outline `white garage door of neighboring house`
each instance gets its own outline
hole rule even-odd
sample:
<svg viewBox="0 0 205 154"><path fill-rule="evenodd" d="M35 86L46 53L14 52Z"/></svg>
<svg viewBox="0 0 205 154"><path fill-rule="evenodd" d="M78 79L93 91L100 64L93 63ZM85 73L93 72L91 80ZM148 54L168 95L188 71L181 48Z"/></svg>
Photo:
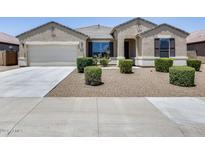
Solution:
<svg viewBox="0 0 205 154"><path fill-rule="evenodd" d="M79 49L78 49L77 45L55 45L50 44L48 45L28 45L28 61L30 66L50 66L71 65L75 65L76 63L77 53Z"/></svg>

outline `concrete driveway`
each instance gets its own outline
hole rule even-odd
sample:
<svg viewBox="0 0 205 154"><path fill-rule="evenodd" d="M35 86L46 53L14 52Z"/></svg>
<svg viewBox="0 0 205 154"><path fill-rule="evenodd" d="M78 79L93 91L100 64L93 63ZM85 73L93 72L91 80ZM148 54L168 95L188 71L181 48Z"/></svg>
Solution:
<svg viewBox="0 0 205 154"><path fill-rule="evenodd" d="M22 68L11 70L4 72L0 72L0 97L43 97L51 90L61 81L75 69L75 67L24 67L26 68Z"/></svg>
<svg viewBox="0 0 205 154"><path fill-rule="evenodd" d="M171 137L180 136L205 136L205 98L155 98L133 97L71 97L63 98L47 97L45 98L0 98L0 136L37 136L41 137L50 136L81 136L96 137L100 136L117 137L121 136L124 137L131 136L129 137L144 136L167 136Z"/></svg>

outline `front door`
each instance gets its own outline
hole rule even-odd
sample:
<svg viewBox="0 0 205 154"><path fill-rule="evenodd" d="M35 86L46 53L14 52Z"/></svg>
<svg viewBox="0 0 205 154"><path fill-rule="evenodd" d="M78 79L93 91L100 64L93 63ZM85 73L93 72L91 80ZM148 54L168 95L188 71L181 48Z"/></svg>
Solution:
<svg viewBox="0 0 205 154"><path fill-rule="evenodd" d="M124 44L124 53L125 59L129 59L129 41L125 41Z"/></svg>

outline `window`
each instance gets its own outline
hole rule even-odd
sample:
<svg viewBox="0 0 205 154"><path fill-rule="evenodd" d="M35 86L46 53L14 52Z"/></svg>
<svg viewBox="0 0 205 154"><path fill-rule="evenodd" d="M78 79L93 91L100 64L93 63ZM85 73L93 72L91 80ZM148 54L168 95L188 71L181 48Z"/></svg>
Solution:
<svg viewBox="0 0 205 154"><path fill-rule="evenodd" d="M160 57L169 57L170 43L170 39L160 39Z"/></svg>
<svg viewBox="0 0 205 154"><path fill-rule="evenodd" d="M113 56L113 42L89 42L89 56L99 55L102 56L106 54L110 54L108 55Z"/></svg>
<svg viewBox="0 0 205 154"><path fill-rule="evenodd" d="M175 39L173 38L156 38L155 41L154 46L155 44L155 57L175 57Z"/></svg>

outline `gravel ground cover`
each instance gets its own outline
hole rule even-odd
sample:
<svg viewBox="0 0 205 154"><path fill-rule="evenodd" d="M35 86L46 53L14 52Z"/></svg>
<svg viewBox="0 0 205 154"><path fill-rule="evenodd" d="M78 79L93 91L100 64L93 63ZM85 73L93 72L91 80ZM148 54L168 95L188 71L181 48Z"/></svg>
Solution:
<svg viewBox="0 0 205 154"><path fill-rule="evenodd" d="M103 85L97 86L90 86L84 84L84 74L79 73L75 70L51 91L48 93L47 97L160 97L189 96L193 96L198 97L205 96L205 68L203 64L201 72L196 72L196 76L195 81L196 87L181 87L169 84L169 73L164 73L156 72L154 68L133 68L133 74L121 74L118 69L103 69L102 77Z"/></svg>

